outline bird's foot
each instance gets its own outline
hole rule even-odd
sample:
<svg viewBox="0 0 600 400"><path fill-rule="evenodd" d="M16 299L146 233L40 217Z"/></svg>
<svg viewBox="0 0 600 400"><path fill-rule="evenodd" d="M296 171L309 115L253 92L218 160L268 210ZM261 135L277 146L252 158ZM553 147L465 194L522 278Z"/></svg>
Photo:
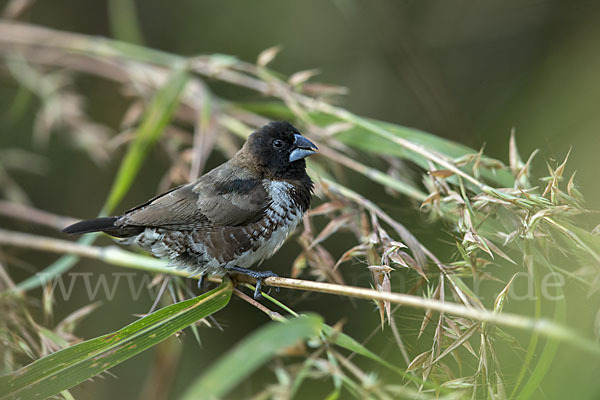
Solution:
<svg viewBox="0 0 600 400"><path fill-rule="evenodd" d="M262 297L261 293L262 283L263 279L271 277L277 277L279 276L271 271L255 271L237 266L226 266L227 270L245 275L252 277L256 279L256 288L254 294L254 299L257 300ZM279 288L276 289L279 290Z"/></svg>

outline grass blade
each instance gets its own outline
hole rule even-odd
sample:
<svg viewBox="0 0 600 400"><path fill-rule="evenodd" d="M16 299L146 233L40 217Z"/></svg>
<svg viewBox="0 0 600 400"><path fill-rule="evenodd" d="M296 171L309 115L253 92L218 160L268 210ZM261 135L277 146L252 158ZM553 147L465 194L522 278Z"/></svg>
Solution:
<svg viewBox="0 0 600 400"><path fill-rule="evenodd" d="M432 382L428 381L424 381L387 361L367 348L350 336L342 332L339 332L329 325L323 324L322 328L324 333L330 338L334 344L352 352L372 360L394 372L400 376L428 388L434 388L439 391L446 392L446 390Z"/></svg>
<svg viewBox="0 0 600 400"><path fill-rule="evenodd" d="M561 341L558 339L549 337L546 342L535 368L530 377L517 397L519 400L531 398L535 392L539 389L542 381L551 366ZM566 301L561 286L555 286L557 298L554 319L556 323L564 324L566 320Z"/></svg>
<svg viewBox="0 0 600 400"><path fill-rule="evenodd" d="M476 154L478 151L463 145L417 129L366 118L360 118L364 122L385 130L391 135L404 139L430 150L456 159L464 156ZM426 160L421 156L410 151L382 136L377 135L366 129L355 125L354 127L336 135L336 139L350 146L378 155L385 154L409 159L424 168L429 169ZM254 102L252 103L236 103L237 106L250 111L280 119L295 119L294 115L283 103L273 102ZM509 171L497 169L493 170L481 169L481 176L487 180L503 187L512 187L514 180ZM319 125L327 125L342 121L337 117L320 112L310 112L310 118Z"/></svg>
<svg viewBox="0 0 600 400"><path fill-rule="evenodd" d="M334 344L352 352L361 355L374 361L396 373L400 376L426 387L431 387L441 391L446 391L446 390L432 383L424 381L408 373L404 370L388 362L367 348L359 342L350 336L324 323L322 323L320 328L324 335ZM290 308L276 299L267 294L263 295L269 300L294 316L298 315L295 311Z"/></svg>
<svg viewBox="0 0 600 400"><path fill-rule="evenodd" d="M79 260L79 256L71 255L70 254L62 256L37 274L31 276L20 282L12 288L7 289L7 293L17 293L23 291L28 291L36 288L40 286L44 283L68 271ZM87 234L81 237L77 242L83 245L91 245L98 234L93 233L91 234ZM40 279L40 274L45 277L49 278L46 280Z"/></svg>
<svg viewBox="0 0 600 400"><path fill-rule="evenodd" d="M142 45L144 41L137 13L135 1L133 0L108 0L108 9L111 32L115 38L135 44Z"/></svg>
<svg viewBox="0 0 600 400"><path fill-rule="evenodd" d="M322 321L320 317L313 315L303 315L284 322L271 322L246 338L218 361L203 375L191 385L182 397L182 400L188 400L211 397L220 398L224 396L245 378L276 354L276 352L297 342L318 334Z"/></svg>
<svg viewBox="0 0 600 400"><path fill-rule="evenodd" d="M126 194L139 170L145 157L149 150L161 137L167 125L171 120L189 76L187 69L183 65L173 71L166 85L159 90L146 110L141 124L121 164L107 200L103 209L103 213L109 214Z"/></svg>
<svg viewBox="0 0 600 400"><path fill-rule="evenodd" d="M100 215L108 215L123 198L129 189L137 174L149 150L163 134L165 128L172 118L179 100L189 76L187 70L182 66L174 70L166 85L158 91L145 113L143 120L121 164L107 200ZM67 255L62 257L40 272L49 280L69 270L78 262L79 256ZM27 291L38 287L44 282L35 275L16 285L13 291ZM90 246L98 235L86 235L79 239L79 243Z"/></svg>
<svg viewBox="0 0 600 400"><path fill-rule="evenodd" d="M533 331L531 335L527 349L527 351L512 391L510 398L514 398L520 386L528 372L530 372L530 366L535 354L538 344L540 335L539 332ZM534 310L535 314L534 315L536 319L541 318L541 311L542 303L540 289L540 281L536 277L538 270L537 266L534 264L530 266L534 275L533 279L534 285L535 306ZM532 250L530 244L526 242L525 251L530 254Z"/></svg>
<svg viewBox="0 0 600 400"><path fill-rule="evenodd" d="M92 339L64 349L40 359L12 374L0 377L0 399L43 399L57 394L95 376L153 346L180 330L201 319L216 312L229 303L233 288L231 281L225 279L219 287L205 294L161 309L126 326L118 331Z"/></svg>

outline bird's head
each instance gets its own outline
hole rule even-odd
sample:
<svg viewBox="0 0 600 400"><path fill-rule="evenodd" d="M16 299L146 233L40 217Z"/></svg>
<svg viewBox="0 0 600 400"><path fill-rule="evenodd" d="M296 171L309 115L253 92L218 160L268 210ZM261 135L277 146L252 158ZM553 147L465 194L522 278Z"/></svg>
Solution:
<svg viewBox="0 0 600 400"><path fill-rule="evenodd" d="M250 158L253 166L266 176L273 178L292 178L299 174L304 173L305 167L305 162L304 158L317 153L317 146L300 134L300 133L293 125L288 122L283 121L281 122L272 122L261 127L250 135L243 147L242 152L245 156Z"/></svg>

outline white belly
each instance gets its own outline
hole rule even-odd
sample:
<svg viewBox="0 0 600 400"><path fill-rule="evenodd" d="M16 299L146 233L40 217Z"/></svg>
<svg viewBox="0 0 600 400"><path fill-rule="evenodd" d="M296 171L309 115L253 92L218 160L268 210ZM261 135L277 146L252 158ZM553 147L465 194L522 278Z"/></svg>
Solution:
<svg viewBox="0 0 600 400"><path fill-rule="evenodd" d="M253 265L260 263L274 254L282 245L288 237L296 228L302 219L303 213L301 209L296 205L289 194L290 190L293 186L287 182L279 181L270 181L266 189L271 195L271 204L266 213L266 217L279 226L265 241L257 250L244 252L237 258L236 264L244 268L249 268Z"/></svg>

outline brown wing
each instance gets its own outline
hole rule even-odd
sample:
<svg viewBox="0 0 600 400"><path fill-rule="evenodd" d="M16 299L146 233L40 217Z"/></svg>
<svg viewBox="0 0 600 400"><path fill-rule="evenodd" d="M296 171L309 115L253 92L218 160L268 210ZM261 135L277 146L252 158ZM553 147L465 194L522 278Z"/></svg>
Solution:
<svg viewBox="0 0 600 400"><path fill-rule="evenodd" d="M188 184L174 189L162 195L155 197L148 202L126 212L124 216L117 221L115 225L123 227L131 226L163 227L167 229L196 229L210 226L210 222L197 207L198 196L192 190L193 186Z"/></svg>
<svg viewBox="0 0 600 400"><path fill-rule="evenodd" d="M203 176L196 182L179 187L153 199L148 202L129 211L116 224L122 226L137 226L160 227L175 230L186 230L190 229L207 230L219 226L235 226L244 225L256 221L262 217L269 203L269 197L262 184L261 180L235 174L225 164Z"/></svg>

